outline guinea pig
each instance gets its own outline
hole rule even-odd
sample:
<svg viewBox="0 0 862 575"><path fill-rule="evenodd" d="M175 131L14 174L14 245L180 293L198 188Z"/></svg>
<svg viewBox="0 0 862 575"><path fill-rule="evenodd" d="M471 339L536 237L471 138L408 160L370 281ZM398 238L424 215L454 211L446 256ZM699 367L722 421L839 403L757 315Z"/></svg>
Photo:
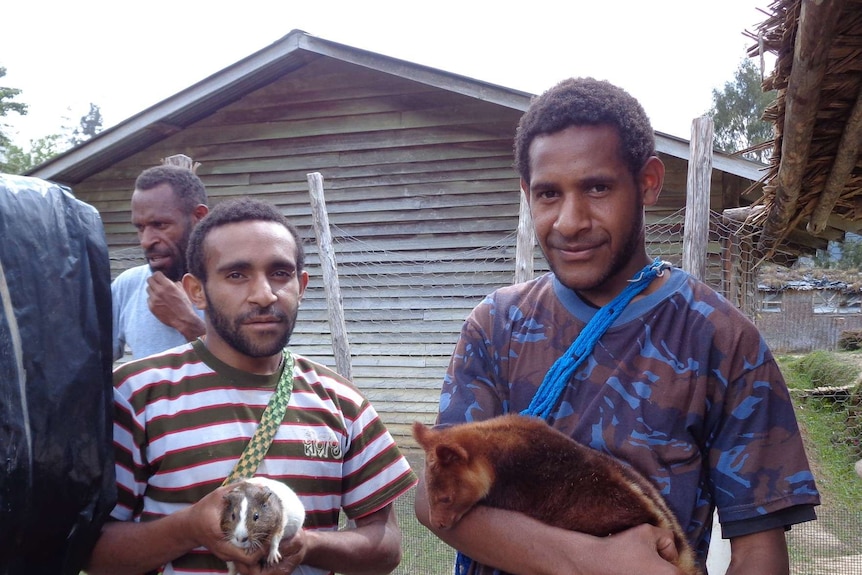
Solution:
<svg viewBox="0 0 862 575"><path fill-rule="evenodd" d="M268 567L277 563L281 560L279 545L282 539L291 539L301 528L305 519L305 508L294 491L282 482L262 477L255 477L237 482L231 490L224 496L225 504L221 519L221 529L230 543L245 550L249 554L268 547L269 551L266 561ZM234 562L227 562L230 575L236 575Z"/></svg>

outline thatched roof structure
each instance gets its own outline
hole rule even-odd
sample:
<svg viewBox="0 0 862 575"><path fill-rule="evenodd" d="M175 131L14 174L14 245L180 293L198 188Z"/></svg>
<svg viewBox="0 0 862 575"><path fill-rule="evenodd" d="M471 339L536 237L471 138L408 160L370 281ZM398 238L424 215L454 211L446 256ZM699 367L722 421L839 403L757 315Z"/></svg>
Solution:
<svg viewBox="0 0 862 575"><path fill-rule="evenodd" d="M847 231L859 232L862 225L862 90L862 0L774 0L769 7L770 15L751 36L759 43L749 51L752 56L773 53L776 57L775 69L764 81L764 90L777 90L777 100L764 116L776 124L772 159L765 181L763 196L750 214L749 222L761 230L758 246L765 253L771 252L795 230L831 240L842 239Z"/></svg>

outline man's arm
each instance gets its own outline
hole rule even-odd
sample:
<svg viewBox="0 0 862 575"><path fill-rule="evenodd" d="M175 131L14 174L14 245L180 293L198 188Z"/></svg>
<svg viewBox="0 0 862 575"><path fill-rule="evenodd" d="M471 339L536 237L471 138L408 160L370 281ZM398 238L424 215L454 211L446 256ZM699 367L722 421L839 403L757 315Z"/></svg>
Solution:
<svg viewBox="0 0 862 575"><path fill-rule="evenodd" d="M158 320L180 332L187 341L192 341L205 333L205 323L196 312L194 307L180 283L171 281L161 272L156 272L147 279L148 284L147 288L149 309Z"/></svg>
<svg viewBox="0 0 862 575"><path fill-rule="evenodd" d="M738 575L756 573L760 575L789 575L789 560L784 527L777 528L730 539L731 547L731 559L726 575Z"/></svg>
<svg viewBox="0 0 862 575"><path fill-rule="evenodd" d="M222 559L246 562L252 560L242 550L226 542L220 528L220 519L223 506L223 494L230 486L215 490L197 503L171 515L150 522L112 521L106 523L91 555L86 571L90 575L136 575L156 569L198 547L205 547Z"/></svg>
<svg viewBox="0 0 862 575"><path fill-rule="evenodd" d="M283 557L282 561L269 571L265 569L260 573L291 573L298 565L305 564L346 575L385 575L394 570L401 561L401 534L396 515L391 504L378 511L357 519L355 528L337 531L323 531L301 530L290 540L282 543L280 547ZM247 573L256 574L256 570L252 569Z"/></svg>
<svg viewBox="0 0 862 575"><path fill-rule="evenodd" d="M557 575L561 573L600 575L629 575L633 573L649 573L653 575L682 575L670 562L678 557L671 532L648 525L639 526L610 537L597 537L552 527L519 513L479 505L469 512L452 529L440 530L430 525L429 512L424 482L421 478L416 490L415 507L417 518L443 541L483 564L490 565L516 575Z"/></svg>

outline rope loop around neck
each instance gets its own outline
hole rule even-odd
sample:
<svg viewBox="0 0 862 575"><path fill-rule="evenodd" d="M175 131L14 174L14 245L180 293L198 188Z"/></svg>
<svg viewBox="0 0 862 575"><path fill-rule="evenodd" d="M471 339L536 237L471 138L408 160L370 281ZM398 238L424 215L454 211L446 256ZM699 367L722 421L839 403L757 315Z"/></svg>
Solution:
<svg viewBox="0 0 862 575"><path fill-rule="evenodd" d="M597 311L565 353L552 365L528 407L520 414L533 416L548 420L563 390L572 376L592 352L597 342L624 310L634 297L644 291L654 278L663 275L664 270L671 268L671 264L655 258L653 262L642 269L631 279L626 287L611 301Z"/></svg>
<svg viewBox="0 0 862 575"><path fill-rule="evenodd" d="M630 280L628 284L611 302L600 308L564 354L556 360L545 376L530 405L520 414L539 417L547 421L567 384L576 371L592 352L596 344L605 332L622 313L628 304L649 285L654 278L662 276L665 270L673 266L655 257L653 262L642 269ZM453 575L466 575L472 562L471 558L457 551Z"/></svg>

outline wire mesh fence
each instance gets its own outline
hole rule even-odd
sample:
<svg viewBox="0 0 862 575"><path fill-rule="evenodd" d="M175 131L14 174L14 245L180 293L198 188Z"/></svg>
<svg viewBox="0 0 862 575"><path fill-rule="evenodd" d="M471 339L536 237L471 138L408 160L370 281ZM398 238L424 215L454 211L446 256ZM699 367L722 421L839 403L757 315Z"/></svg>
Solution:
<svg viewBox="0 0 862 575"><path fill-rule="evenodd" d="M405 236L394 250L390 243L365 241L335 227L335 243L351 342L354 379L370 398L399 441L407 441L409 424L416 419L433 420L443 374L461 323L471 308L494 289L512 282L515 265L515 234L507 231L493 239L472 237L468 246L461 237L431 239ZM762 288L762 265L752 257L751 241L742 224L712 212L710 218L705 280L756 322L763 332L775 332L766 338L775 351L786 351L779 346L829 346L835 333L853 321L845 305L806 303L809 315L794 315L789 295L780 301ZM826 499L818 511L819 521L794 527L788 534L793 575L862 574L862 545L862 509ZM455 553L414 519L412 491L400 499L396 506L403 534L403 559L397 575L450 575ZM830 396L794 398L803 409L830 403L838 419L836 432L827 444L858 450L862 437L857 421L857 406L848 390L837 390ZM325 301L311 292L303 303L303 315L297 327L308 331L297 333L290 345L329 365ZM665 217L646 219L647 252L681 267L684 210ZM139 249L126 249L111 254L114 273L141 261ZM537 249L534 271L542 274L548 267ZM311 245L309 262L313 278L316 253ZM844 483L862 482L850 469ZM820 338L820 332L831 334L831 340ZM822 448L809 443L809 452ZM858 307L850 312L862 319ZM823 485L833 491L841 486Z"/></svg>
<svg viewBox="0 0 862 575"><path fill-rule="evenodd" d="M786 534L790 559L791 575L862 575L862 512L825 505L818 509L818 520L795 526ZM455 553L453 549L441 541L416 520L413 510L414 491L411 490L396 502L396 508L402 532L403 554L401 563L393 575L452 575ZM709 575L723 575L711 571Z"/></svg>
<svg viewBox="0 0 862 575"><path fill-rule="evenodd" d="M792 575L862 575L862 512L834 507L827 504L819 509L817 521L795 526L787 535L788 546L790 554Z"/></svg>

